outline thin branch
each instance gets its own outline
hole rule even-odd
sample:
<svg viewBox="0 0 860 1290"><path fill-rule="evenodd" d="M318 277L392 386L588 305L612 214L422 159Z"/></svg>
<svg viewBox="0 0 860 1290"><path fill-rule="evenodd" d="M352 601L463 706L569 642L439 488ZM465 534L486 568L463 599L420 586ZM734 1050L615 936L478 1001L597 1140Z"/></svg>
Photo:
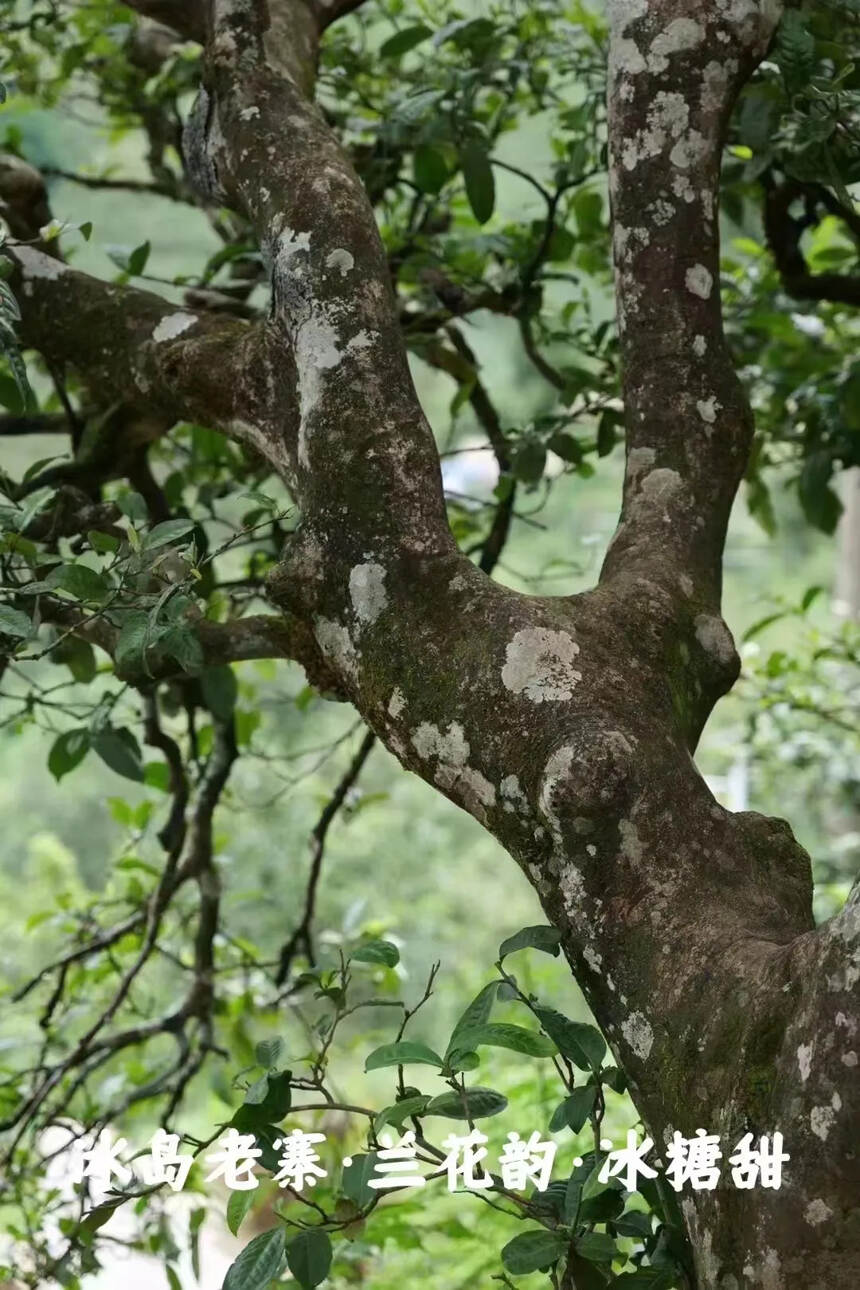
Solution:
<svg viewBox="0 0 860 1290"><path fill-rule="evenodd" d="M275 981L276 985L281 986L288 976L292 962L296 954L303 950L312 965L315 961L312 936L312 928L318 887L324 858L325 848L329 828L346 801L349 793L356 783L376 741L374 731L367 730L357 751L320 816L311 833L311 866L306 890L304 910L300 921L281 950Z"/></svg>

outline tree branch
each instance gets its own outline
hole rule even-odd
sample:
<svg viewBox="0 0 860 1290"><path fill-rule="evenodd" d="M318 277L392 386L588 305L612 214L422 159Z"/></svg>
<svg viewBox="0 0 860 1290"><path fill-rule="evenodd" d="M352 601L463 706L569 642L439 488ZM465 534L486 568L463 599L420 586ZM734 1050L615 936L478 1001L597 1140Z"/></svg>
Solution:
<svg viewBox="0 0 860 1290"><path fill-rule="evenodd" d="M621 522L603 569L604 580L626 571L653 577L677 599L681 577L712 612L719 608L722 551L729 512L748 457L753 420L723 335L719 289L717 208L721 143L737 91L768 46L778 14L777 6L753 3L737 9L722 5L707 13L687 0L673 0L640 10L613 0L609 108L616 289L623 361L627 430L627 468Z"/></svg>
<svg viewBox="0 0 860 1290"><path fill-rule="evenodd" d="M15 277L22 312L21 341L55 363L76 366L90 387L132 406L162 414L162 434L175 420L197 421L220 430L266 457L276 469L284 470L287 462L278 441L296 403L289 383L276 379L273 387L262 382L259 356L269 345L263 327L211 312L192 314L147 291L111 285L74 270L34 247L14 244L6 248L18 267Z"/></svg>
<svg viewBox="0 0 860 1290"><path fill-rule="evenodd" d="M355 784L376 742L374 731L367 730L359 748L325 806L311 833L311 862L302 917L280 952L275 984L281 986L288 977L291 965L296 954L303 951L311 964L315 965L312 932L318 886L321 874L327 836L330 827Z"/></svg>
<svg viewBox="0 0 860 1290"><path fill-rule="evenodd" d="M801 248L802 235L807 228L818 222L814 207L820 202L825 205L829 212L842 218L856 237L860 231L860 217L845 208L822 189L789 179L779 185L771 179L765 183L764 224L766 240L787 294L799 300L810 300L860 306L860 275L811 272ZM790 209L794 202L806 198L807 211L801 218L792 217Z"/></svg>

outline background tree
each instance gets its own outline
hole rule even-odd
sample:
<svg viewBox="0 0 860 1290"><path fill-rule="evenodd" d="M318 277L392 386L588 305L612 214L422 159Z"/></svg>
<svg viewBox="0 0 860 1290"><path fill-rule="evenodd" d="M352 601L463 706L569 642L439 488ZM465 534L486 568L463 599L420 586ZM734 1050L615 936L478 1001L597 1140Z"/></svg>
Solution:
<svg viewBox="0 0 860 1290"><path fill-rule="evenodd" d="M425 1120L495 1114L505 1099L464 1082L485 1045L554 1057L564 1099L552 1127L593 1132L592 1150L549 1201L505 1199L532 1227L502 1253L507 1276L545 1269L555 1285L854 1285L860 1257L855 1211L857 896L816 929L809 858L782 821L718 805L691 758L711 709L738 677L738 657L719 605L728 514L745 472L753 511L771 527L773 467L791 475L807 519L831 533L840 513L833 472L858 463L859 385L851 361L858 221L849 186L858 179L856 25L850 11L757 5L611 4L610 22L583 6L504 4L472 14L286 0L135 4L78 6L32 0L4 19L7 70L21 93L143 133L148 178L85 170L72 178L89 189L152 193L203 209L220 244L203 266L162 282L149 243L110 252L120 276L113 283L71 268L65 251L99 232L53 219L45 181L10 130L0 183L8 232L4 305L6 435L68 433L71 453L5 477L3 641L11 724L40 721L54 731L47 764L59 780L93 753L113 771L170 795L157 861L127 853L122 894L64 910L68 945L17 993L39 1001L43 1046L5 1085L8 1160L33 1264L24 1276L75 1283L99 1261L97 1233L113 1206L62 1217L63 1251L39 1239L46 1198L28 1183L45 1125L100 1126L147 1104L169 1125L250 1004L275 1008L313 986L326 1007L303 1072L282 1071L278 1046L251 1052L261 1069L233 1120L264 1133L290 1112L291 1089L339 1105L327 1071L339 1023L375 999L355 988L362 961L393 971L398 949L379 937L360 936L330 971L319 970L313 915L329 826L349 800L375 740L492 832L535 886L554 931L530 932L516 948L562 949L625 1074L604 1065L605 1045L510 977L504 962L435 1058L450 1090L433 1099L403 1080L408 1051L394 1050L401 1110L360 1107L371 1151L384 1124L413 1120L429 1164L441 1159ZM232 662L298 660L313 690L352 703L367 728L313 831L310 882L294 923L272 961L224 928L214 815L260 714L241 707ZM654 1218L632 1219L617 1188L595 1186L607 1094L625 1084L656 1143L702 1126L730 1141L786 1129L792 1168L783 1190L648 1193ZM595 587L575 595L524 594L493 578L514 523L559 469L586 477L613 448L624 420L626 453L622 515ZM328 1275L332 1234L350 1233L377 1205L347 1173L339 1202L296 1218L288 1209L239 1265L232 1285L266 1285L286 1261L304 1285ZM406 352L455 382L454 414L469 410L499 468L493 505L443 495L438 449L416 394ZM552 397L524 427L509 425L474 346L473 318L505 318ZM795 665L769 657L764 684L783 687L778 714L823 707ZM554 154L538 175L504 156L505 140L531 119ZM539 216L505 220L496 215L496 176L509 176L539 198ZM720 273L718 198L730 228L760 216L764 243L737 240ZM595 287L610 277L604 189L612 208L618 335ZM490 1022L498 993L544 1033ZM857 662L851 627L827 648L843 671ZM785 296L818 306L801 328L780 308ZM153 1199L151 1235L172 1265L167 1228ZM126 805L131 832L147 832L153 804ZM828 698L825 716L851 734L851 720ZM99 1080L123 1071L109 1098ZM74 687L44 670L70 668Z"/></svg>

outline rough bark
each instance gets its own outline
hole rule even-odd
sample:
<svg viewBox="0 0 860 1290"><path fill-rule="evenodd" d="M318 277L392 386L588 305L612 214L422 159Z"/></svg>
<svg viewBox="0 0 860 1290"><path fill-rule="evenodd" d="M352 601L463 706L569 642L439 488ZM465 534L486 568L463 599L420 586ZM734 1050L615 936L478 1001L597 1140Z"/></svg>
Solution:
<svg viewBox="0 0 860 1290"><path fill-rule="evenodd" d="M783 822L719 807L691 758L707 714L736 678L738 658L720 611L721 554L728 517L750 446L751 416L723 338L718 286L717 194L722 133L737 90L766 51L779 11L753 0L614 0L611 48L611 183L628 431L624 511L597 587L576 597L526 597L495 584L456 550L446 522L437 454L410 378L382 246L363 186L309 96L321 19L301 0L214 0L208 9L205 84L188 135L189 159L208 195L247 214L270 261L273 306L264 326L207 318L158 341L169 311L153 297L106 288L19 251L28 339L46 352L97 370L107 386L206 420L263 451L296 496L303 520L270 584L274 604L311 628L320 652L368 723L400 760L487 826L528 874L563 941L572 969L630 1078L634 1098L655 1141L704 1127L731 1148L745 1134L784 1133L791 1158L782 1190L690 1192L683 1204L701 1289L849 1290L860 1273L857 1151L856 998L860 967L860 900L819 930L812 925L810 861ZM111 353L80 325L81 308L116 310ZM77 335L56 311L73 299Z"/></svg>

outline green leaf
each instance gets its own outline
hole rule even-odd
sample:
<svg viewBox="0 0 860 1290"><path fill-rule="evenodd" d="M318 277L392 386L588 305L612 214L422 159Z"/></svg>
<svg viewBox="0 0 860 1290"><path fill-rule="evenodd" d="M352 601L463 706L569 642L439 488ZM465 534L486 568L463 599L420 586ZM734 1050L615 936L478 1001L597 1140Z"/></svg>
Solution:
<svg viewBox="0 0 860 1290"><path fill-rule="evenodd" d="M652 1267L638 1269L634 1272L623 1273L614 1278L611 1283L612 1288L619 1287L623 1290L670 1290L676 1280L671 1270Z"/></svg>
<svg viewBox="0 0 860 1290"><path fill-rule="evenodd" d="M460 162L464 177L467 195L472 211L479 224L485 224L492 216L495 204L495 184L493 172L487 151L481 142L474 140L469 142L460 150Z"/></svg>
<svg viewBox="0 0 860 1290"><path fill-rule="evenodd" d="M432 35L432 30L424 24L418 24L400 30L383 43L379 51L381 58L395 58L407 53Z"/></svg>
<svg viewBox="0 0 860 1290"><path fill-rule="evenodd" d="M396 946L390 942L383 940L371 940L361 945L350 953L350 960L384 965L388 967L394 967L399 963L400 955Z"/></svg>
<svg viewBox="0 0 860 1290"><path fill-rule="evenodd" d="M86 755L90 747L89 732L85 729L75 729L63 733L54 742L48 756L48 769L58 782L77 767Z"/></svg>
<svg viewBox="0 0 860 1290"><path fill-rule="evenodd" d="M477 1052L465 1047L452 1050L446 1057L446 1066L453 1072L465 1072L474 1070L479 1066L480 1060Z"/></svg>
<svg viewBox="0 0 860 1290"><path fill-rule="evenodd" d="M590 1225L597 1223L604 1223L615 1220L624 1209L624 1198L621 1191L613 1186L604 1189L598 1195L591 1197L583 1196L579 1214L579 1222Z"/></svg>
<svg viewBox="0 0 860 1290"><path fill-rule="evenodd" d="M438 150L426 144L420 144L415 151L413 161L413 173L416 185L423 193L436 194L441 190L448 178L448 167L444 157Z"/></svg>
<svg viewBox="0 0 860 1290"><path fill-rule="evenodd" d="M583 461L583 450L579 443L572 435L561 432L557 432L550 436L547 444L548 448L564 461L571 464L578 465Z"/></svg>
<svg viewBox="0 0 860 1290"><path fill-rule="evenodd" d="M177 542L183 537L187 536L195 527L193 520L186 518L180 518L162 522L153 527L144 537L142 541L142 549L150 551Z"/></svg>
<svg viewBox="0 0 860 1290"><path fill-rule="evenodd" d="M385 1108L377 1114L374 1120L374 1129L377 1133L384 1127L389 1124L400 1130L407 1119L423 1112L430 1100L428 1095L419 1095L405 1098Z"/></svg>
<svg viewBox="0 0 860 1290"><path fill-rule="evenodd" d="M774 623L783 619L786 615L786 611L779 611L768 615L758 620L749 627L742 638L743 642L750 640Z"/></svg>
<svg viewBox="0 0 860 1290"><path fill-rule="evenodd" d="M816 42L807 26L807 17L799 10L794 8L785 10L778 29L774 48L775 58L790 93L796 93L805 87L812 76L816 63Z"/></svg>
<svg viewBox="0 0 860 1290"><path fill-rule="evenodd" d="M498 956L500 960L512 953L524 948L534 948L556 957L558 956L561 933L554 927L547 925L527 926L502 942L499 948Z"/></svg>
<svg viewBox="0 0 860 1290"><path fill-rule="evenodd" d="M489 1019L496 998L500 982L492 981L480 991L473 1001L469 1004L454 1027L446 1052L446 1057L457 1048L463 1047L459 1041L462 1034L466 1031L485 1024Z"/></svg>
<svg viewBox="0 0 860 1290"><path fill-rule="evenodd" d="M572 1093L562 1101L554 1113L549 1126L551 1131L555 1132L567 1126L576 1134L581 1130L588 1118L594 1106L597 1095L597 1089L595 1085L585 1085L574 1089Z"/></svg>
<svg viewBox="0 0 860 1290"><path fill-rule="evenodd" d="M426 1045L410 1041L400 1041L376 1048L367 1058L365 1064L365 1072L392 1066L414 1064L427 1064L441 1069L444 1063L441 1057Z"/></svg>
<svg viewBox="0 0 860 1290"><path fill-rule="evenodd" d="M234 1127L246 1132L251 1131L255 1133L260 1129L267 1128L283 1120L289 1111L291 1104L291 1071L269 1073L251 1087L257 1090L255 1097L259 1096L259 1101L251 1101L247 1094L243 1105L236 1111L231 1122Z"/></svg>
<svg viewBox="0 0 860 1290"><path fill-rule="evenodd" d="M255 1048L255 1055L258 1065L269 1068L274 1067L277 1063L283 1050L283 1042L281 1038L275 1037L259 1042Z"/></svg>
<svg viewBox="0 0 860 1290"><path fill-rule="evenodd" d="M234 1236L238 1236L239 1227L255 1201L255 1190L232 1190L228 1200L226 1214L227 1224L230 1231Z"/></svg>
<svg viewBox="0 0 860 1290"><path fill-rule="evenodd" d="M568 1180L566 1185L563 1212L564 1221L568 1224L573 1224L576 1219L580 1205L582 1189L582 1180L574 1173Z"/></svg>
<svg viewBox="0 0 860 1290"><path fill-rule="evenodd" d="M599 1071L606 1049L605 1041L596 1028L587 1024L574 1022L555 1010L536 1004L534 1010L547 1034L552 1038L561 1053L580 1069Z"/></svg>
<svg viewBox="0 0 860 1290"><path fill-rule="evenodd" d="M323 1282L328 1275L332 1260L332 1244L329 1234L317 1227L300 1232L289 1244L286 1249L287 1263L290 1271L304 1290L312 1290Z"/></svg>
<svg viewBox="0 0 860 1290"><path fill-rule="evenodd" d="M143 273L149 258L151 246L147 240L132 251L128 263L128 271L133 277Z"/></svg>
<svg viewBox="0 0 860 1290"><path fill-rule="evenodd" d="M342 1173L341 1192L361 1208L367 1205L376 1195L376 1190L368 1187L368 1181L375 1175L378 1158L378 1153L367 1153L353 1156L350 1164L345 1166Z"/></svg>
<svg viewBox="0 0 860 1290"><path fill-rule="evenodd" d="M144 778L141 750L135 737L129 729L108 727L96 735L92 741L93 749L109 768L125 778L141 783Z"/></svg>
<svg viewBox="0 0 860 1290"><path fill-rule="evenodd" d="M508 1104L506 1097L494 1090L478 1086L474 1086L465 1090L464 1094L452 1091L444 1093L430 1101L426 1108L425 1114L460 1120L489 1118L498 1114L506 1108Z"/></svg>
<svg viewBox="0 0 860 1290"><path fill-rule="evenodd" d="M62 589L77 599L86 602L101 602L106 599L110 592L110 587L103 575L83 564L63 564L50 571L45 580L47 586Z"/></svg>
<svg viewBox="0 0 860 1290"><path fill-rule="evenodd" d="M170 1290L183 1290L181 1281L175 1269L169 1265L165 1265L165 1270Z"/></svg>
<svg viewBox="0 0 860 1290"><path fill-rule="evenodd" d="M507 1272L515 1276L524 1275L547 1267L555 1263L566 1250L568 1243L567 1238L560 1232L543 1229L533 1229L522 1233L511 1240L501 1251L502 1262Z"/></svg>
<svg viewBox="0 0 860 1290"><path fill-rule="evenodd" d="M120 541L116 536L95 530L89 530L87 534L88 541L93 550L101 554L113 554L119 549Z"/></svg>
<svg viewBox="0 0 860 1290"><path fill-rule="evenodd" d="M207 668L201 673L200 681L204 702L211 713L222 721L227 721L233 714L238 695L238 684L232 668L227 664L219 667Z"/></svg>
<svg viewBox="0 0 860 1290"><path fill-rule="evenodd" d="M269 1084L268 1074L265 1074L246 1089L244 1101L245 1105L258 1106L263 1102L268 1092Z"/></svg>
<svg viewBox="0 0 860 1290"><path fill-rule="evenodd" d="M801 600L800 606L801 612L805 613L819 596L824 593L825 588L819 585L813 585L806 590Z"/></svg>
<svg viewBox="0 0 860 1290"><path fill-rule="evenodd" d="M536 1057L545 1057L553 1055L556 1050L555 1044L543 1034L516 1025L494 1023L463 1030L458 1037L458 1046L467 1051L472 1051L483 1045L503 1048Z"/></svg>
<svg viewBox="0 0 860 1290"><path fill-rule="evenodd" d="M73 636L69 636L59 642L51 653L51 657L53 661L67 666L75 680L86 685L93 680L96 674L97 668L95 652L89 643Z"/></svg>
<svg viewBox="0 0 860 1290"><path fill-rule="evenodd" d="M598 456L603 457L610 454L616 444L616 426L618 422L617 414L609 410L602 413L598 424L597 441L597 448Z"/></svg>
<svg viewBox="0 0 860 1290"><path fill-rule="evenodd" d="M623 1214L613 1222L618 1235L645 1238L649 1237L652 1232L653 1223L651 1215L635 1209Z"/></svg>
<svg viewBox="0 0 860 1290"><path fill-rule="evenodd" d="M161 648L178 662L185 672L192 674L200 670L204 662L203 650L199 639L192 627L185 625L177 625L164 632L159 643Z"/></svg>
<svg viewBox="0 0 860 1290"><path fill-rule="evenodd" d="M4 635L18 639L27 639L34 629L30 618L24 613L6 605L0 605L0 635Z"/></svg>
<svg viewBox="0 0 860 1290"><path fill-rule="evenodd" d="M270 1283L282 1270L284 1261L285 1239L283 1227L278 1226L256 1237L244 1248L228 1271L221 1290L267 1290Z"/></svg>
<svg viewBox="0 0 860 1290"><path fill-rule="evenodd" d="M577 1254L581 1257L592 1262L611 1262L616 1252L616 1243L613 1237L603 1233L587 1232L576 1240L575 1247Z"/></svg>
<svg viewBox="0 0 860 1290"><path fill-rule="evenodd" d="M513 461L513 470L516 477L520 482L527 484L534 484L539 482L543 476L546 467L547 453L546 446L536 440L526 440L517 448Z"/></svg>
<svg viewBox="0 0 860 1290"><path fill-rule="evenodd" d="M627 1088L627 1080L624 1072L615 1066L609 1066L603 1068L599 1073L600 1081L606 1085L614 1091L620 1094L624 1093Z"/></svg>
<svg viewBox="0 0 860 1290"><path fill-rule="evenodd" d="M604 1290L610 1283L611 1272L606 1268L585 1260L575 1253L571 1253L568 1258L567 1267L567 1273L578 1290Z"/></svg>
<svg viewBox="0 0 860 1290"><path fill-rule="evenodd" d="M841 501L830 485L834 465L832 457L826 452L815 452L810 455L805 462L798 481L799 496L804 513L811 524L829 534L834 532L843 509Z"/></svg>

